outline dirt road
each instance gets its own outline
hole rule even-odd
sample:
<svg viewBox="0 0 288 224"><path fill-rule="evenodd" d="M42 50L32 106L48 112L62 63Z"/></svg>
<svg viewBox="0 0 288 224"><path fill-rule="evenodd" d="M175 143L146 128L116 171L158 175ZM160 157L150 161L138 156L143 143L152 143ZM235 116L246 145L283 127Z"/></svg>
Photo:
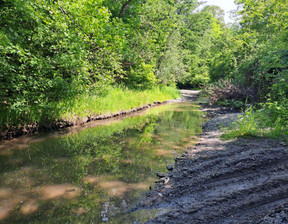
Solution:
<svg viewBox="0 0 288 224"><path fill-rule="evenodd" d="M238 114L222 108L208 108L204 110L208 115L213 117L210 121L203 125L203 133L200 137L199 142L196 146L189 148L181 157L176 159L174 170L162 177L156 187L148 193L134 210L149 209L168 209L169 212L150 221L149 223L178 223L196 223L223 224L229 223L246 224L250 223L265 224L275 223L279 224L288 223L288 154L287 147L282 145L278 140L264 139L242 139L230 141L221 141L218 136L222 135L218 125L226 125L238 118Z"/></svg>

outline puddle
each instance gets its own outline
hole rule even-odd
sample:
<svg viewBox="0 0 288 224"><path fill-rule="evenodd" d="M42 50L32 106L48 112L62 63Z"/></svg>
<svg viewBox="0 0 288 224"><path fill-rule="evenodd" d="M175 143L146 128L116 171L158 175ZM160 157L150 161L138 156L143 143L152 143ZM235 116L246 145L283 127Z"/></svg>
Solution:
<svg viewBox="0 0 288 224"><path fill-rule="evenodd" d="M202 113L194 104L168 104L153 108L138 116L133 116L122 119L113 119L106 123L92 122L83 127L67 129L64 131L30 137L23 137L12 141L2 142L0 148L0 223L99 223L103 222L110 223L143 223L164 211L141 211L128 215L124 212L134 205L141 195L153 185L156 179L155 171L166 172L166 165L173 164L174 158L178 155L187 147L193 145L196 140L195 136L201 133Z"/></svg>

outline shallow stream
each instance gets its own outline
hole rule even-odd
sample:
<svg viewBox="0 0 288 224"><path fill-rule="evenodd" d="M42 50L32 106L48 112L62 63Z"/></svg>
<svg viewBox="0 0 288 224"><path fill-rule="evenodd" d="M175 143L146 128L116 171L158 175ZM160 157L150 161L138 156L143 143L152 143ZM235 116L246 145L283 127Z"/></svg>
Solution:
<svg viewBox="0 0 288 224"><path fill-rule="evenodd" d="M162 213L164 211L152 211L139 213L125 214L125 212L139 200L140 196L152 186L156 179L155 171L166 172L166 166L173 163L174 159L178 156L189 146L193 145L201 131L202 119L202 114L198 107L189 103L177 103L158 106L132 116L110 119L106 121L91 122L83 126L70 128L57 132L34 135L0 143L0 223L106 223L142 223Z"/></svg>

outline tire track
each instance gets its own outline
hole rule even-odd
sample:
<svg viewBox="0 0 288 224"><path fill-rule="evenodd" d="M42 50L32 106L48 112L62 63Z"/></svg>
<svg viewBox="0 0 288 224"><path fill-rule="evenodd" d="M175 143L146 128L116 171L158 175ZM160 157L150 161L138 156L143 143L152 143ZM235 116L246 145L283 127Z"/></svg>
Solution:
<svg viewBox="0 0 288 224"><path fill-rule="evenodd" d="M148 208L163 208L172 210L166 214L152 220L147 223L203 223L220 224L245 223L258 224L286 223L286 216L288 224L288 156L287 147L280 144L277 140L265 139L242 139L235 141L230 141L224 142L219 139L221 132L214 127L218 125L219 121L223 122L223 117L231 119L237 115L229 114L218 113L218 117L214 118L205 125L207 131L201 136L200 143L196 146L191 148L179 158L177 158L174 171L168 174L171 180L168 187L164 184L158 184L155 189L148 193L147 197L142 201L137 209Z"/></svg>

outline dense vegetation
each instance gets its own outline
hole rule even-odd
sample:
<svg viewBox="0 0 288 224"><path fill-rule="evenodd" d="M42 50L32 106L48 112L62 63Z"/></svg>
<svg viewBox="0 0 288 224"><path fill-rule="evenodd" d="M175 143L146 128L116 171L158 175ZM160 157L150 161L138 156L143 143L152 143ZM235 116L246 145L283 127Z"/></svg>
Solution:
<svg viewBox="0 0 288 224"><path fill-rule="evenodd" d="M234 32L229 41L229 48L222 52L225 56L221 55L215 58L215 64L209 68L211 69L210 75L212 79L223 85L225 79L227 84L227 80L231 82L230 85L237 88L236 94L232 97L222 98L222 102L235 104L241 95L246 94L246 100L259 103L253 107L247 109L240 123L236 124L233 131L229 133L226 137L245 136L273 136L280 137L288 141L288 58L288 6L287 1L267 0L256 0L252 1L246 0L239 0L235 1L242 7L239 13L241 15L238 27L231 27Z"/></svg>
<svg viewBox="0 0 288 224"><path fill-rule="evenodd" d="M154 0L140 1L84 0L64 1L22 0L2 0L0 11L0 96L1 100L0 121L1 129L39 123L46 124L69 117L84 116L120 109L123 101L119 101L117 96L121 95L129 89L133 92L130 96L142 94L134 104L130 103L130 108L142 103L148 103L141 98L148 98L152 101L174 98L178 95L172 88L176 83L198 86L207 83L209 79L206 55L202 55L210 46L206 45L212 36L217 36L223 23L214 17L213 12L217 12L213 7L194 13L198 3L194 0L184 1ZM109 97L110 105L103 110L99 104ZM113 94L109 93L111 89L120 91ZM128 103L135 101L127 98ZM164 86L172 86L170 89Z"/></svg>
<svg viewBox="0 0 288 224"><path fill-rule="evenodd" d="M240 108L247 101L266 102L257 113L257 128L267 129L278 122L280 128L278 133L287 131L288 89L287 79L288 43L288 5L285 0L236 0L239 6L238 23L227 25L223 21L224 11L216 6L199 7L201 1L193 0L117 0L60 0L56 1L46 0L2 0L0 10L0 124L2 130L10 127L35 123L45 123L79 115L88 116L92 114L110 111L109 107L102 112L99 105L112 89L120 91L115 96L123 94L127 91L146 93L148 89L156 101L159 92L164 93L163 99L177 96L172 87L199 87L211 85L212 99L223 105L232 104ZM118 103L117 97L110 102L113 108ZM245 130L244 135L252 131ZM166 86L172 86L169 90ZM127 107L136 106L132 104Z"/></svg>

